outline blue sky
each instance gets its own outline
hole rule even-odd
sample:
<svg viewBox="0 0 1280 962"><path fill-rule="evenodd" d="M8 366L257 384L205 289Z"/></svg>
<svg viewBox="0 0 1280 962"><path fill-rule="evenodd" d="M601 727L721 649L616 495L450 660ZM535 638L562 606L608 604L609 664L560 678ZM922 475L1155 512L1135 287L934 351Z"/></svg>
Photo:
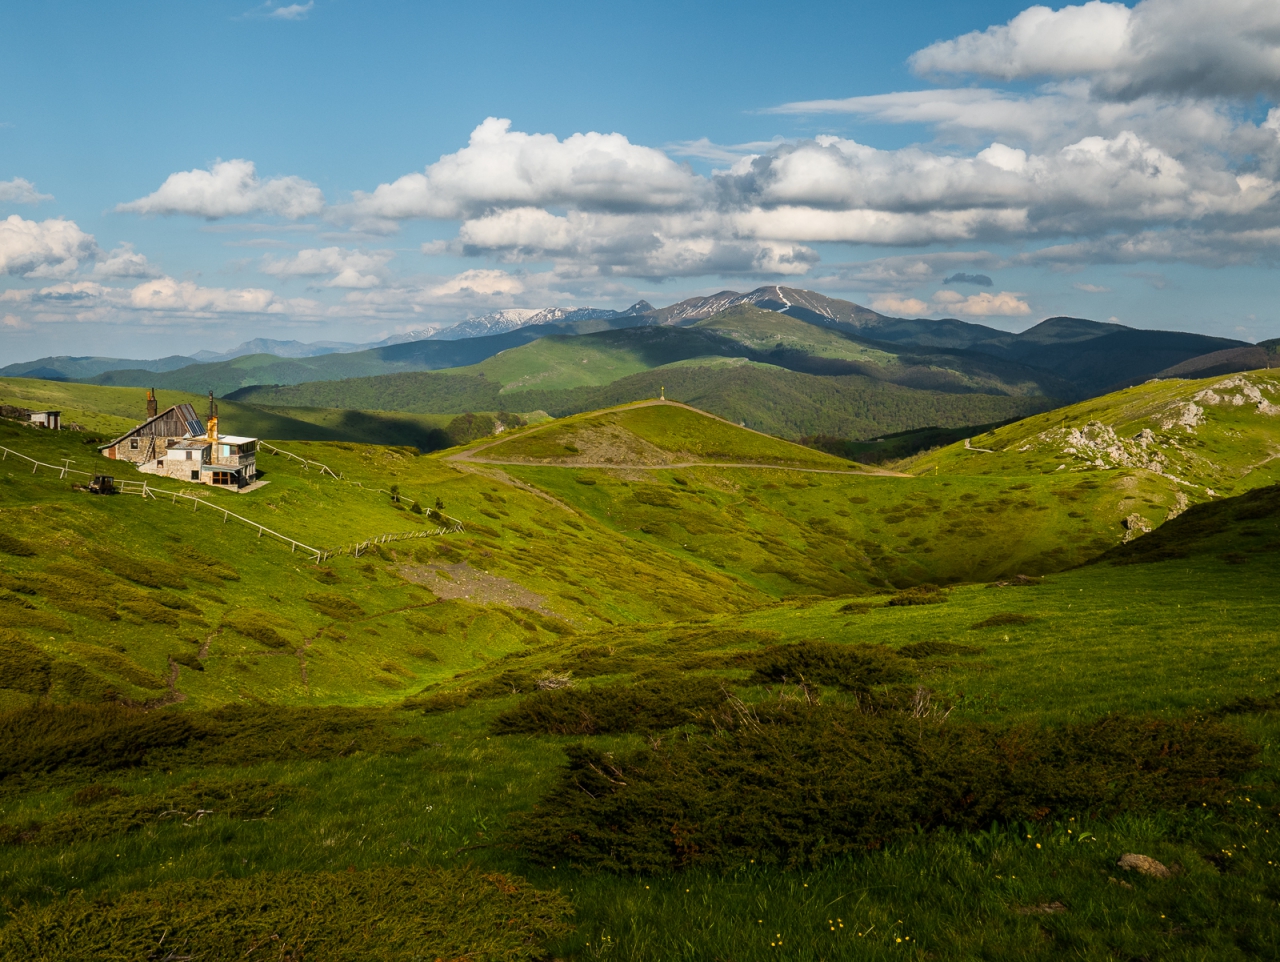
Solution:
<svg viewBox="0 0 1280 962"><path fill-rule="evenodd" d="M408 4L318 0L304 4L19 4L7 13L0 81L13 95L0 106L0 362L53 353L143 356L227 348L250 336L367 341L507 308L671 302L693 294L779 283L846 297L890 314L962 318L1016 330L1058 313L1258 339L1280 335L1274 295L1280 232L1280 60L1277 4L1164 0L1047 9L1012 3L787 4Z"/></svg>

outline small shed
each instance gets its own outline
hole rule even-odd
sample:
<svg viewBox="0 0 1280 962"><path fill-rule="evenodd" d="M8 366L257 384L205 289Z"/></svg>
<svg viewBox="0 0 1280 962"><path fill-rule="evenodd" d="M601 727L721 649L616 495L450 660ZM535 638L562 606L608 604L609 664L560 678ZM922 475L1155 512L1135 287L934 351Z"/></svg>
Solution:
<svg viewBox="0 0 1280 962"><path fill-rule="evenodd" d="M30 423L38 427L55 430L60 430L60 411L39 411L30 413L29 418Z"/></svg>

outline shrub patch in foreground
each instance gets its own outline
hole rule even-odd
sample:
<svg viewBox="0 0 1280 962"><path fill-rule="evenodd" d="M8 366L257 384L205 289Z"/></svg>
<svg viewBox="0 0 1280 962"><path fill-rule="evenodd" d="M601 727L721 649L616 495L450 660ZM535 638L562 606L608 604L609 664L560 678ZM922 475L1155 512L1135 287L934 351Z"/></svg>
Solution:
<svg viewBox="0 0 1280 962"><path fill-rule="evenodd" d="M148 712L114 706L40 704L0 715L0 782L9 777L29 777L64 769L108 771L155 763L214 765L248 765L265 761L298 758L320 760L341 757L362 751L389 755L421 745L420 739L399 734L401 721L393 710L338 708L295 708L234 705L208 712Z"/></svg>
<svg viewBox="0 0 1280 962"><path fill-rule="evenodd" d="M261 780L222 783L194 781L176 788L147 794L126 793L116 788L94 784L78 791L72 799L77 810L60 814L44 822L34 822L23 825L0 824L0 844L67 844L128 833L157 822L172 821L193 824L206 817L243 819L267 817L280 803L294 794L294 790Z"/></svg>
<svg viewBox="0 0 1280 962"><path fill-rule="evenodd" d="M1232 787L1230 779L1252 768L1259 749L1232 729L1217 722L1114 716L1089 724L1037 728L924 722L902 715L868 716L847 708L789 702L768 710L742 710L715 734L669 740L615 757L586 746L574 747L558 784L514 830L514 839L534 860L619 871L663 872L699 863L728 869L748 862L810 865L838 855L874 849L920 828L974 829L1071 813L1103 814L1218 803Z"/></svg>
<svg viewBox="0 0 1280 962"><path fill-rule="evenodd" d="M147 959L323 959L327 962L371 962L414 958L518 960L541 958L541 944L568 931L569 903L559 894L535 890L519 878L464 869L439 870L382 868L361 872L331 873L265 873L244 877L177 881L120 896L88 899L78 892L44 908L19 907L0 933L0 962L60 962L67 959L124 960Z"/></svg>
<svg viewBox="0 0 1280 962"><path fill-rule="evenodd" d="M771 646L739 657L737 661L755 669L751 681L758 684L793 683L801 682L835 686L846 691L864 692L875 686L904 682L914 677L914 665L884 645L854 645L817 641L802 641L791 644Z"/></svg>
<svg viewBox="0 0 1280 962"><path fill-rule="evenodd" d="M695 720L700 713L716 708L724 702L726 694L721 684L713 679L692 679L679 681L653 680L633 684L604 686L590 689L565 688L535 692L496 718L492 727L496 734L529 733L585 735L656 731L676 727Z"/></svg>

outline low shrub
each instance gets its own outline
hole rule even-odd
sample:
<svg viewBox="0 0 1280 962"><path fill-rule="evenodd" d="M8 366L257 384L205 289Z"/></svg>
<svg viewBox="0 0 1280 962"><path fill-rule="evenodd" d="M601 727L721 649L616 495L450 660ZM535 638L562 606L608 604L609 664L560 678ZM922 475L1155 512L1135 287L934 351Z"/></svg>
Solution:
<svg viewBox="0 0 1280 962"><path fill-rule="evenodd" d="M308 603L318 612L336 620L349 620L365 615L365 610L355 601L338 594L330 592L324 593L310 593L305 596Z"/></svg>
<svg viewBox="0 0 1280 962"><path fill-rule="evenodd" d="M0 687L6 688L37 696L43 695L49 690L52 659L38 647L24 639L16 633L0 629Z"/></svg>
<svg viewBox="0 0 1280 962"><path fill-rule="evenodd" d="M174 653L169 655L169 660L174 663L195 671L205 671L205 664L200 660L196 652L186 651Z"/></svg>
<svg viewBox="0 0 1280 962"><path fill-rule="evenodd" d="M842 605L836 612L843 614L866 614L870 612L872 606L864 602L852 602Z"/></svg>
<svg viewBox="0 0 1280 962"><path fill-rule="evenodd" d="M171 627L178 627L180 621L176 612L159 604L147 597L137 597L124 600L120 604L120 608L141 620L156 624L165 624Z"/></svg>
<svg viewBox="0 0 1280 962"><path fill-rule="evenodd" d="M999 612L971 626L971 630L975 630L994 627L1013 625L1023 625L1031 623L1038 619L1033 616L1010 612Z"/></svg>
<svg viewBox="0 0 1280 962"><path fill-rule="evenodd" d="M678 497L671 489L649 484L637 485L633 492L633 497L636 502L644 505L667 508L676 508L678 504Z"/></svg>
<svg viewBox="0 0 1280 962"><path fill-rule="evenodd" d="M0 714L0 781L16 775L35 775L66 769L109 771L150 764L237 765L289 759L325 760L362 752L393 755L420 746L420 739L398 733L402 720L391 710L339 708L294 708L260 705L233 705L207 712L144 711L117 705L70 704L60 706L44 703ZM59 683L58 670L68 663L58 661L51 672L55 689Z"/></svg>
<svg viewBox="0 0 1280 962"><path fill-rule="evenodd" d="M140 688L152 690L161 690L166 687L165 682L157 676L126 656L96 645L71 642L66 645L66 651Z"/></svg>
<svg viewBox="0 0 1280 962"><path fill-rule="evenodd" d="M720 682L708 679L664 681L651 680L635 684L613 685L591 688L561 688L536 692L501 714L493 721L494 734L532 734L591 735L657 731L680 726L721 705L727 696Z"/></svg>
<svg viewBox="0 0 1280 962"><path fill-rule="evenodd" d="M419 711L425 714L431 714L447 712L462 708L469 704L472 699L472 695L468 690L448 692L440 692L427 695L420 695L406 698L402 704L404 709Z"/></svg>
<svg viewBox="0 0 1280 962"><path fill-rule="evenodd" d="M56 815L43 822L32 822L22 826L0 824L0 840L6 844L68 844L126 834L156 823L168 821L196 824L205 817L251 819L266 817L283 801L295 794L294 790L262 780L221 782L196 781L178 787L147 794L127 794L116 788L94 785L76 792L71 801L77 810Z"/></svg>
<svg viewBox="0 0 1280 962"><path fill-rule="evenodd" d="M467 869L382 868L343 873L263 872L240 878L187 879L125 893L87 898L79 891L45 906L16 908L0 934L0 959L4 962L61 962L68 959L238 959L261 956L279 960L319 957L331 962L386 962L403 959L499 959L516 962L544 957L543 943L569 931L570 902L559 893L538 891L518 877Z"/></svg>
<svg viewBox="0 0 1280 962"><path fill-rule="evenodd" d="M973 655L981 654L983 649L976 647L957 643L942 641L927 641L904 645L897 650L898 654L906 658L917 660L938 657Z"/></svg>
<svg viewBox="0 0 1280 962"><path fill-rule="evenodd" d="M899 591L888 600L887 606L892 607L924 605L942 603L946 601L946 596L942 589L935 585L926 583Z"/></svg>
<svg viewBox="0 0 1280 962"><path fill-rule="evenodd" d="M65 632L70 631L70 626L65 619L53 613L27 605L5 605L3 610L0 614L6 626L15 628L22 627L38 628L46 631Z"/></svg>
<svg viewBox="0 0 1280 962"><path fill-rule="evenodd" d="M737 723L711 734L669 740L615 756L584 745L572 747L559 783L512 831L512 840L536 861L615 871L666 872L695 864L727 868L757 862L799 866L880 847L895 837L942 827L971 830L1074 813L1111 813L1224 803L1234 787L1231 779L1253 768L1259 749L1233 729L1216 722L1113 716L1092 723L1058 727L1005 727L927 722L902 715L869 716L847 708L792 701L736 712Z"/></svg>
<svg viewBox="0 0 1280 962"><path fill-rule="evenodd" d="M153 559L139 560L119 553L106 550L97 550L93 555L100 565L118 576L146 587L157 588L185 588L186 584L180 572L173 565Z"/></svg>
<svg viewBox="0 0 1280 962"><path fill-rule="evenodd" d="M283 637L271 626L256 618L254 613L249 611L236 612L235 617L223 619L223 626L275 650L288 647L290 643L287 638Z"/></svg>
<svg viewBox="0 0 1280 962"><path fill-rule="evenodd" d="M588 645L562 657L552 667L552 671L569 672L584 678L627 672L633 670L638 662L635 657L620 652L617 648L598 645Z"/></svg>
<svg viewBox="0 0 1280 962"><path fill-rule="evenodd" d="M31 557L37 553L34 547L27 542L10 534L0 532L0 552L19 557Z"/></svg>
<svg viewBox="0 0 1280 962"><path fill-rule="evenodd" d="M759 651L737 656L733 662L754 668L751 681L758 684L793 683L802 682L820 685L831 685L846 691L863 692L875 686L905 682L914 677L914 666L892 650L883 645L855 645L818 641L803 641L785 645L775 645Z"/></svg>
<svg viewBox="0 0 1280 962"><path fill-rule="evenodd" d="M198 580L207 583L217 585L225 581L240 581L240 575L234 567L224 560L206 555L188 545L174 549L173 553L183 571Z"/></svg>

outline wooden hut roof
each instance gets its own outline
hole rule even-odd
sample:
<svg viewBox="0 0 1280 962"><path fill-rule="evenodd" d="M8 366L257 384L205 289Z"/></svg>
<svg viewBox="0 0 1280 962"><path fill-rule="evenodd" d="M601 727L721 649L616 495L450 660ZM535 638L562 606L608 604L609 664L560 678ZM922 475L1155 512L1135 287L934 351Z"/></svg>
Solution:
<svg viewBox="0 0 1280 962"><path fill-rule="evenodd" d="M104 450L120 443L132 437L165 437L169 438L196 437L204 434L206 428L190 403L182 403L171 407L151 418L107 444L101 446L99 450Z"/></svg>

